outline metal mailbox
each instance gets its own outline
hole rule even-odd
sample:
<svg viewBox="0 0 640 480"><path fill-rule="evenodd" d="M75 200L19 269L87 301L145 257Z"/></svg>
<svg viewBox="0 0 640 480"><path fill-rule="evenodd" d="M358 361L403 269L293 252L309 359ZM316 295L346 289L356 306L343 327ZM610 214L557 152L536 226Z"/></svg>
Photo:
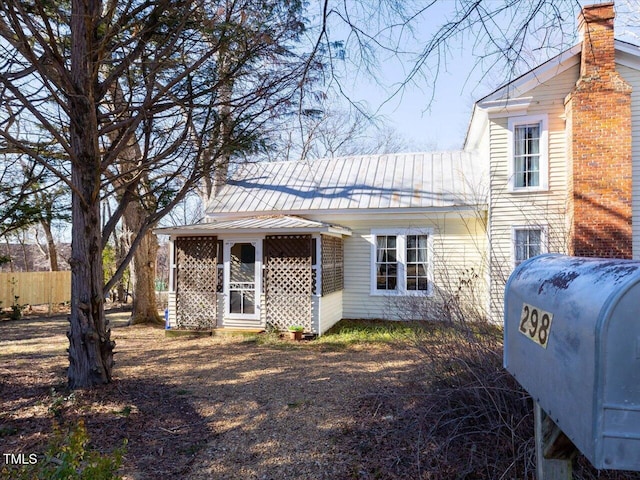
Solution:
<svg viewBox="0 0 640 480"><path fill-rule="evenodd" d="M627 260L592 259L550 254L538 256L524 262L515 269L507 283L505 293L504 366L540 405L553 421L596 468L640 471L640 262Z"/></svg>

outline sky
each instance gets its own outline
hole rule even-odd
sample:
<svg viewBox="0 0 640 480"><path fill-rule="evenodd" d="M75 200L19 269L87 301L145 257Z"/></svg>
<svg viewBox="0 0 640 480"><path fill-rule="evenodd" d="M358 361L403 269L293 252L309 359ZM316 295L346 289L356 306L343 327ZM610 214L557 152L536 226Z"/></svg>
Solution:
<svg viewBox="0 0 640 480"><path fill-rule="evenodd" d="M389 54L379 54L378 69L373 76L363 72L361 68L346 66L341 84L350 100L364 104L386 124L396 129L407 141L408 150L454 150L462 148L474 103L503 84L505 80L505 72L495 68L489 69L480 65L478 55L482 55L482 47L473 53L473 31L449 44L445 61L440 63L436 79L432 82L431 72L416 81L389 100L390 92L404 79L411 62L404 62ZM428 9L429 14L415 23L414 28L415 39L406 36L398 41L406 50L417 51L452 14L456 2L445 0L436 3ZM633 0L617 0L616 5L616 37L638 44L637 30L628 26L637 24L639 6ZM528 61L531 67L543 62L576 42L575 33L575 18L566 18L566 45L557 44L555 50L530 52ZM345 34L338 25L332 34L338 37ZM598 0L581 0L581 5L598 3ZM522 65L521 73L528 71L529 67ZM411 57L405 56L404 61Z"/></svg>
<svg viewBox="0 0 640 480"><path fill-rule="evenodd" d="M428 78L419 78L389 99L392 94L405 79L412 62L404 62L393 55L382 54L376 78L357 73L348 95L355 100L364 102L386 124L394 128L408 142L407 149L415 151L453 150L462 148L474 101L489 92L481 71L473 68L475 62L470 48L465 49L463 44L455 44L449 48L446 61L443 61L433 84ZM445 1L431 6L428 18L421 19L415 26L417 42L407 36L402 48L416 52L421 48L420 41L426 42L437 30L450 13L452 2ZM403 59L408 59L414 56L407 56Z"/></svg>
<svg viewBox="0 0 640 480"><path fill-rule="evenodd" d="M387 89L382 88L374 83L364 80L354 92L355 97L359 97L381 116L384 123L392 127L407 140L409 149L416 150L457 150L462 148L474 102L486 94L490 92L488 85L482 82L482 76L477 73L470 73L468 66L472 60L470 54L462 52L459 59L450 63L446 71L441 71L434 87L414 85L408 86L399 94L385 102L389 93ZM384 78L394 85L398 73L396 69L383 69Z"/></svg>

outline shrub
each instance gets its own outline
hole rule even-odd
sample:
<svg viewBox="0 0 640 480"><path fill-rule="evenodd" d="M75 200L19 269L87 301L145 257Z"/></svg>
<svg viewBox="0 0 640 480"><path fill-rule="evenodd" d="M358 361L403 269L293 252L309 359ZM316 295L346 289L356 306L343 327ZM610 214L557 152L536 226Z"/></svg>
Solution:
<svg viewBox="0 0 640 480"><path fill-rule="evenodd" d="M2 472L2 478L24 480L40 479L45 480L113 480L121 479L117 472L121 465L125 450L126 442L111 454L102 454L89 448L89 437L84 423L81 418L76 424L65 428L60 427L58 423L54 421L53 428L53 434L43 457L39 457L37 462L32 464L23 466L18 471L11 471L5 467Z"/></svg>
<svg viewBox="0 0 640 480"><path fill-rule="evenodd" d="M403 335L398 339L412 344L424 360L421 371L415 371L411 380L399 386L382 388L364 398L362 406L370 416L352 436L353 450L361 454L360 461L354 467L353 475L393 479L416 478L434 480L457 479L532 479L536 477L533 405L532 399L502 366L503 350L503 329L470 315L465 307L454 302L448 308L457 314L467 311L466 317L448 316L445 321L413 322L413 335ZM640 473L605 471L596 471L583 456L577 455L574 465L574 480L605 480L640 479Z"/></svg>

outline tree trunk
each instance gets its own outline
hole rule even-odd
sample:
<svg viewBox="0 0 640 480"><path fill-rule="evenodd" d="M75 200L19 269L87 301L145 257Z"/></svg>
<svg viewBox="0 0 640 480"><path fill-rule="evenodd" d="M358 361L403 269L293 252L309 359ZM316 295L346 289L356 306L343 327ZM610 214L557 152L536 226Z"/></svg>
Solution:
<svg viewBox="0 0 640 480"><path fill-rule="evenodd" d="M101 251L100 218L99 200L91 201L100 183L95 177L96 166L90 169L78 167L72 171L72 180L74 188L82 192L82 197L75 190L72 199L72 253L70 263L72 269L70 327L68 335L70 342L68 380L69 388L82 388L110 382L113 363L113 348L116 344L111 341L104 310L103 299L103 275ZM87 158L87 165L93 163Z"/></svg>
<svg viewBox="0 0 640 480"><path fill-rule="evenodd" d="M158 246L157 237L148 229L134 253L133 260L129 265L133 294L133 310L128 324L152 324L163 325L164 321L158 312L155 294L156 265ZM142 150L136 140L132 139L125 149L120 153L118 167L120 171L121 177L115 180L116 191L120 197L124 196L131 171L136 173L137 167L143 156ZM148 215L142 203L142 198L136 198L128 203L123 214L123 229L127 234L129 245L133 242L132 234L136 234L143 230ZM122 88L116 81L111 92L114 109L126 109L127 102L124 98ZM142 172L137 188L145 194L150 192L147 172ZM117 132L111 132L112 137L116 137ZM119 259L119 265L123 259Z"/></svg>
<svg viewBox="0 0 640 480"><path fill-rule="evenodd" d="M124 231L123 232L114 236L116 266L121 264L126 256L127 242ZM128 287L125 283L125 276L123 275L117 283L116 286L116 301L124 305L127 301Z"/></svg>
<svg viewBox="0 0 640 480"><path fill-rule="evenodd" d="M113 351L115 343L111 341L104 312L100 208L101 160L98 139L98 130L95 67L98 37L96 30L100 20L101 2L97 0L73 0L71 26L71 80L74 92L69 92L68 99L70 118L70 143L72 151L72 250L70 263L72 269L70 327L67 335L70 340L68 382L70 388L82 388L110 382L112 377Z"/></svg>
<svg viewBox="0 0 640 480"><path fill-rule="evenodd" d="M148 230L135 252L130 268L133 287L133 308L130 320L131 325L144 323L162 325L164 321L158 312L155 293L156 265L158 247L157 236ZM131 202L127 207L124 214L124 223L128 230L134 232L140 231L146 215L138 202Z"/></svg>
<svg viewBox="0 0 640 480"><path fill-rule="evenodd" d="M57 249L53 235L51 229L51 224L47 221L41 220L40 223L44 231L47 243L47 252L49 260L50 267L50 271L58 271L59 269Z"/></svg>
<svg viewBox="0 0 640 480"><path fill-rule="evenodd" d="M12 252L11 245L9 241L9 237L5 235L5 241L7 248L7 255L6 255L9 260L7 263L9 264L9 270L10 272L14 272L14 264Z"/></svg>
<svg viewBox="0 0 640 480"><path fill-rule="evenodd" d="M23 237L19 235L24 233L20 232L16 237L20 245L21 250L24 264L24 271L26 272L33 271L33 270L30 265L30 257L27 252L25 241L24 237Z"/></svg>

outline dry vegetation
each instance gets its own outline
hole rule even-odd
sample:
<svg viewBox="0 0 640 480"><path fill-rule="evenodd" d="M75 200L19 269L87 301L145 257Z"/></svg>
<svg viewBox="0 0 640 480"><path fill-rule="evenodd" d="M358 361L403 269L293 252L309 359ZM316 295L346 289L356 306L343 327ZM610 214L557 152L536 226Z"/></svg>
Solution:
<svg viewBox="0 0 640 480"><path fill-rule="evenodd" d="M421 325L360 323L343 324L340 332L315 341L296 343L278 339L276 335L166 339L163 330L145 327L125 327L126 313L112 313L113 335L117 342L115 383L95 390L68 392L65 388L65 318L36 318L0 323L0 453L43 453L54 421L64 424L84 419L94 448L108 453L129 439L121 473L124 478L309 479L492 479L533 478L531 401L501 368L500 333L490 329L481 332ZM637 474L623 475L592 471L580 459L575 478L640 478Z"/></svg>

